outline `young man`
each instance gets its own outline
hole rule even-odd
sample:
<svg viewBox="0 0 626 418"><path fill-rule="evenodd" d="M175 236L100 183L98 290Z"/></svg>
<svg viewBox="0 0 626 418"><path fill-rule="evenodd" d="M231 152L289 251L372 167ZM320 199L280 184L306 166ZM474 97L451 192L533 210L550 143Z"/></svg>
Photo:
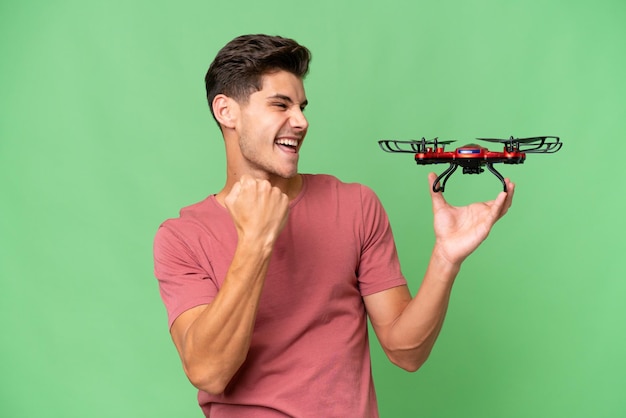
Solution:
<svg viewBox="0 0 626 418"><path fill-rule="evenodd" d="M298 174L298 156L309 125L303 113L308 102L303 85L310 58L309 51L290 39L260 35L236 37L218 53L205 78L210 108L224 138L227 163L226 185L220 192L182 210L179 218L164 221L155 238L155 271L167 310L172 338L182 360L184 371L199 391L199 403L207 417L378 417L377 404L371 374L367 327L368 316L384 351L393 363L414 372L426 361L442 326L453 283L464 259L485 239L494 223L505 214L512 202L514 185L507 180L508 194L503 192L493 201L461 207L449 207L441 193L431 192L436 240L419 292L412 298L401 272L393 238L385 211L372 191L363 185L343 183L331 176ZM436 176L428 175L431 186Z"/></svg>

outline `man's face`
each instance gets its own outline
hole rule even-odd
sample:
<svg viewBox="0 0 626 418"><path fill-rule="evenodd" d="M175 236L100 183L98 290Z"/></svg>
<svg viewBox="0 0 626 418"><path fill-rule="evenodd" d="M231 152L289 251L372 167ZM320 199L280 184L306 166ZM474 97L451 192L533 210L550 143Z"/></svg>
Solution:
<svg viewBox="0 0 626 418"><path fill-rule="evenodd" d="M239 145L243 164L250 173L256 176L265 178L275 176L288 179L296 175L300 149L308 128L308 123L303 113L307 101L302 81L297 76L285 71L280 71L263 76L262 90L252 93L249 97L248 102L240 105L240 114L236 126L239 136Z"/></svg>

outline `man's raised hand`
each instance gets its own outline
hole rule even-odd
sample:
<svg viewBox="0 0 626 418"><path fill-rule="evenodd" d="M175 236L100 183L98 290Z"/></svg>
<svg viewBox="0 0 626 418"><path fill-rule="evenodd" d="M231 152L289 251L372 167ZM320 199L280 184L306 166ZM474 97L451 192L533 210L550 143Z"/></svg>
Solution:
<svg viewBox="0 0 626 418"><path fill-rule="evenodd" d="M288 216L289 202L288 197L278 188L271 185L268 181L256 179L244 174L234 185L225 199L225 204L233 220L240 239L260 240L264 246L272 246L285 225Z"/></svg>
<svg viewBox="0 0 626 418"><path fill-rule="evenodd" d="M500 192L496 199L488 202L473 203L467 206L459 207L452 206L447 203L442 193L434 193L432 188L437 176L431 172L428 177L434 217L434 227L436 240L435 251L447 261L458 266L468 256L486 239L494 224L507 212L511 205L515 189L515 185L509 179L505 179L508 192Z"/></svg>

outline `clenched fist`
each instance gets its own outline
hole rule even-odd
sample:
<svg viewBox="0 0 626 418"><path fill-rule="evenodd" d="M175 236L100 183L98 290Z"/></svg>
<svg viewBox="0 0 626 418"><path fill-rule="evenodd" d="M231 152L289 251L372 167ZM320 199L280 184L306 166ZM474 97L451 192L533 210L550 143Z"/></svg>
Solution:
<svg viewBox="0 0 626 418"><path fill-rule="evenodd" d="M234 222L240 240L255 240L268 248L272 247L286 223L289 206L289 198L278 188L272 186L267 180L260 180L244 175L233 187L225 199L225 204Z"/></svg>

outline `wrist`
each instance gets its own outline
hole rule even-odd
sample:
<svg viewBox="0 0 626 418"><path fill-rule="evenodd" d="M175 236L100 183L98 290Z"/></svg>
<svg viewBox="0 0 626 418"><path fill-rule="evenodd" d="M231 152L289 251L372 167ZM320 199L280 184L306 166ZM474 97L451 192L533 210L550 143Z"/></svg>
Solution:
<svg viewBox="0 0 626 418"><path fill-rule="evenodd" d="M443 273L451 274L455 276L460 270L463 260L452 257L446 252L444 248L441 244L436 242L433 248L431 259L431 265L439 270Z"/></svg>
<svg viewBox="0 0 626 418"><path fill-rule="evenodd" d="M237 247L237 251L245 254L250 257L268 258L272 255L275 240L259 236L253 236L244 234L240 234L238 240Z"/></svg>

